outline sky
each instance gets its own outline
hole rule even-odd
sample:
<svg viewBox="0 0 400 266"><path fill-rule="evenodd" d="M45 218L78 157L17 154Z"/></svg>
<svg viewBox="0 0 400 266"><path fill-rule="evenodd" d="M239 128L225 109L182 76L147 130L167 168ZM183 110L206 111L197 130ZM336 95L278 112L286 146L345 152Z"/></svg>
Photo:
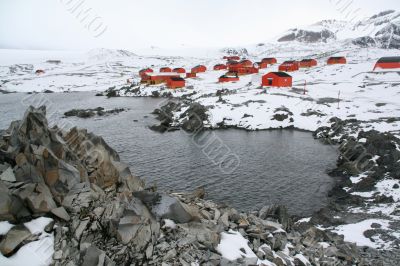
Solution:
<svg viewBox="0 0 400 266"><path fill-rule="evenodd" d="M232 47L263 42L277 36L288 29L311 24L324 19L337 19L342 20L361 19L388 9L399 9L398 0L287 0L283 1L267 0L128 0L0 0L0 48L37 49L63 49L67 50L101 48L135 49L152 47L169 48L192 47Z"/></svg>

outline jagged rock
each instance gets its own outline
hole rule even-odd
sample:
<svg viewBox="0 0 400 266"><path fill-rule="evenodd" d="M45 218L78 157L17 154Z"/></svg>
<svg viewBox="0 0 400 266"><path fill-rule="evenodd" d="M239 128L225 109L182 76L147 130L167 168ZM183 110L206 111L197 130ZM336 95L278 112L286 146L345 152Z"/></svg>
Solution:
<svg viewBox="0 0 400 266"><path fill-rule="evenodd" d="M196 219L196 217L192 215L192 211L191 211L189 206L181 202L177 199L166 194L162 194L160 198L158 203L153 206L151 210L157 217L165 219L170 219L178 223L186 223Z"/></svg>
<svg viewBox="0 0 400 266"><path fill-rule="evenodd" d="M120 159L117 153L112 148L108 146L102 138L89 133L85 130L80 130L73 128L66 134L65 139L70 149L75 152L82 162L85 162L84 166L89 170L90 174L88 178L90 182L95 184L102 188L106 188L116 184L116 183L121 182L126 183L127 187L138 190L141 189L141 184L138 178L133 177L128 168L124 164L120 163Z"/></svg>
<svg viewBox="0 0 400 266"><path fill-rule="evenodd" d="M324 242L328 240L329 240L329 238L325 232L321 230L314 227L312 227L308 229L303 236L302 243L307 246L314 246L319 242Z"/></svg>
<svg viewBox="0 0 400 266"><path fill-rule="evenodd" d="M90 219L87 219L80 221L78 227L75 229L74 236L76 240L80 240L81 237L84 231L87 227L90 221Z"/></svg>
<svg viewBox="0 0 400 266"><path fill-rule="evenodd" d="M12 221L14 220L14 216L12 214L12 200L9 194L9 190L1 181L0 184L0 220L7 220Z"/></svg>
<svg viewBox="0 0 400 266"><path fill-rule="evenodd" d="M185 131L190 132L195 132L203 129L204 125L204 121L207 121L208 118L207 109L206 107L198 103L192 103L189 107L181 116L181 118L185 118L184 119L182 123L182 127Z"/></svg>
<svg viewBox="0 0 400 266"><path fill-rule="evenodd" d="M82 265L89 266L114 266L115 264L106 254L105 252L92 245L88 247L84 256Z"/></svg>
<svg viewBox="0 0 400 266"><path fill-rule="evenodd" d="M119 213L120 217L118 224L117 233L118 239L124 244L132 243L137 251L143 251L149 242L151 242L156 239L159 233L159 225L153 217L145 205L138 199L132 198L128 203L123 211L123 214Z"/></svg>
<svg viewBox="0 0 400 266"><path fill-rule="evenodd" d="M173 258L177 255L177 253L175 249L171 249L171 251L170 249L164 257L163 256L163 261L167 261Z"/></svg>
<svg viewBox="0 0 400 266"><path fill-rule="evenodd" d="M259 216L261 219L272 218L276 219L278 222L282 224L282 228L287 231L291 229L293 222L288 213L286 206L278 205L274 205L270 206L264 206L259 212Z"/></svg>
<svg viewBox="0 0 400 266"><path fill-rule="evenodd" d="M257 260L259 260L255 257L253 258L249 258L245 257L247 258L242 258L238 259L235 261L230 261L225 258L222 258L220 262L220 265L223 266L250 266L257 265Z"/></svg>
<svg viewBox="0 0 400 266"><path fill-rule="evenodd" d="M65 221L69 221L70 220L70 216L69 215L63 207L57 207L59 208L55 208L51 210L51 213Z"/></svg>
<svg viewBox="0 0 400 266"><path fill-rule="evenodd" d="M186 236L189 240L188 242L196 241L205 246L209 249L214 250L215 250L220 241L220 236L219 232L222 230L214 225L208 225L200 223L194 222L190 222L192 223L179 224L178 226L179 228L184 230Z"/></svg>
<svg viewBox="0 0 400 266"><path fill-rule="evenodd" d="M356 261L355 258L357 258L359 256L357 247L353 244L347 243L342 243L344 244L337 245L338 250L337 254L336 254L338 258L351 262L355 262Z"/></svg>
<svg viewBox="0 0 400 266"><path fill-rule="evenodd" d="M7 169L0 174L0 180L6 181L9 182L16 182L16 178L13 171L11 167L8 167Z"/></svg>
<svg viewBox="0 0 400 266"><path fill-rule="evenodd" d="M50 194L50 195L43 193L35 193L30 195L27 199L27 203L31 211L36 214L42 214L50 212L51 210L56 208L57 206Z"/></svg>
<svg viewBox="0 0 400 266"><path fill-rule="evenodd" d="M25 226L21 225L17 225L10 229L10 230L5 236L0 243L0 249L1 253L5 256L9 256L16 252L20 247L31 240L32 240L33 235L31 233Z"/></svg>
<svg viewBox="0 0 400 266"><path fill-rule="evenodd" d="M71 190L65 197L62 202L62 206L66 208L66 210L71 211L79 212L81 208L88 208L91 202L98 200L101 196L101 188L96 191L96 187L94 184L86 183L79 183L74 186Z"/></svg>

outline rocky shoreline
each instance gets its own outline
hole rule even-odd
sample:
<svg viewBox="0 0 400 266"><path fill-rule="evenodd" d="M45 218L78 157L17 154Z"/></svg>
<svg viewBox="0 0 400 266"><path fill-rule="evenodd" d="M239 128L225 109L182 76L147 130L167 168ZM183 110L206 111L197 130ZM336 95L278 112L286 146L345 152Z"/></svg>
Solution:
<svg viewBox="0 0 400 266"><path fill-rule="evenodd" d="M353 119L343 120L335 117L330 119L330 126L321 127L311 134L316 138L328 145L337 145L340 154L337 164L337 168L330 170L330 175L336 180L336 185L329 194L329 202L328 206L315 213L309 221L315 226L323 226L328 229L343 224L348 224L373 219L386 219L389 223L388 231L380 228L367 228L362 235L375 243L377 237L391 243L386 246L395 251L386 253L393 254L400 250L400 239L396 234L400 229L399 217L400 213L400 207L399 200L392 198L400 193L399 187L400 173L400 140L391 133L382 133L374 130L364 131L362 125L363 121ZM200 130L235 128L244 129L240 127L218 124L217 128L209 126L206 107L195 102L185 101L181 103L170 102L155 111L157 119L161 121L160 125L156 125L150 128L160 132L183 129L188 132L194 132ZM376 190L376 186L385 181L393 182L391 194ZM392 260L388 259L388 265L396 265L400 260L399 256L391 255ZM390 213L385 213L384 208L388 209ZM361 193L369 193L366 197ZM188 124L193 126L188 128ZM357 213L353 213L356 208Z"/></svg>
<svg viewBox="0 0 400 266"><path fill-rule="evenodd" d="M329 230L320 230L321 225L331 226L338 211L343 210L343 206L357 202L356 198L343 189L349 182L340 182L332 194L332 205L317 213L310 219L303 219L296 222L288 215L285 206L266 206L257 212L241 213L232 208L204 199L205 191L201 189L190 193L160 193L153 187L148 187L138 178L133 176L127 166L120 162L118 154L99 137L75 128L67 132L56 127L48 128L45 108L37 109L30 107L21 121L13 122L8 130L1 132L0 148L1 194L0 219L14 225L0 239L0 250L6 258L17 253L21 247L39 239L40 235L29 232L24 225L27 221L41 217L49 217L54 221L47 224L45 232L54 236L54 250L51 265L257 265L397 265L398 260L390 253L393 264L384 264L377 250L360 248L353 244L344 241L343 237ZM339 133L330 134L333 127L319 130L315 135L320 138L334 139ZM397 158L398 153L390 149L379 149L385 154L390 150L392 162ZM378 136L370 133L365 144L375 148L370 142ZM186 128L195 130L199 124L189 120ZM337 168L343 173L343 181L347 177L340 162ZM383 147L396 140L389 136ZM394 165L391 173L396 176L398 168ZM387 165L386 160L376 167ZM192 112L199 110L195 107Z"/></svg>

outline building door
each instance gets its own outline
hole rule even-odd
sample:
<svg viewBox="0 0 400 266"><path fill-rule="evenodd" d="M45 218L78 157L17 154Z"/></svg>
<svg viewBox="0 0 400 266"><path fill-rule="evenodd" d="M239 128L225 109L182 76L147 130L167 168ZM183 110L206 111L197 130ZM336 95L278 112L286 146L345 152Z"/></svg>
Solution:
<svg viewBox="0 0 400 266"><path fill-rule="evenodd" d="M268 78L268 85L271 86L272 86L273 80L272 78Z"/></svg>

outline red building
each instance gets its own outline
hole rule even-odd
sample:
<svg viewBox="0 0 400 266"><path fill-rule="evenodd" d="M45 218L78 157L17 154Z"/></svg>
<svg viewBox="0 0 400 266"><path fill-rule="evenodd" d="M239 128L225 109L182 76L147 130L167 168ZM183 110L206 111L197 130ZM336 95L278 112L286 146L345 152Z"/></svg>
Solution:
<svg viewBox="0 0 400 266"><path fill-rule="evenodd" d="M292 77L286 73L284 72L270 72L262 77L262 86L279 87L291 87L292 85Z"/></svg>
<svg viewBox="0 0 400 266"><path fill-rule="evenodd" d="M259 69L255 67L251 66L253 67L245 67L237 68L236 73L239 75L246 75L259 73Z"/></svg>
<svg viewBox="0 0 400 266"><path fill-rule="evenodd" d="M228 68L233 65L239 64L239 62L234 60L231 60L226 63L227 68Z"/></svg>
<svg viewBox="0 0 400 266"><path fill-rule="evenodd" d="M240 63L235 61L231 61L229 62L228 62L227 66L229 71L232 72L236 72L238 68L243 68L243 65Z"/></svg>
<svg viewBox="0 0 400 266"><path fill-rule="evenodd" d="M155 85L167 82L170 78L176 77L180 77L181 76L177 73L172 73L172 72L170 73L147 73L141 77L141 83L151 85Z"/></svg>
<svg viewBox="0 0 400 266"><path fill-rule="evenodd" d="M388 69L400 69L400 57L383 57L379 59L375 65L373 70L377 69L375 68Z"/></svg>
<svg viewBox="0 0 400 266"><path fill-rule="evenodd" d="M291 72L299 70L299 63L296 61L285 61L278 67L279 71L287 72Z"/></svg>
<svg viewBox="0 0 400 266"><path fill-rule="evenodd" d="M199 66L196 66L193 68L191 70L192 73L201 73L206 72L207 69L206 66L202 65L197 65Z"/></svg>
<svg viewBox="0 0 400 266"><path fill-rule="evenodd" d="M228 67L229 73L232 73L238 75L243 75L254 74L259 72L259 69L253 66L253 64L248 60L244 60L239 63L240 62L231 63Z"/></svg>
<svg viewBox="0 0 400 266"><path fill-rule="evenodd" d="M229 82L234 82L239 81L239 77L237 76L233 76L221 75L223 76L219 77L219 81L220 83Z"/></svg>
<svg viewBox="0 0 400 266"><path fill-rule="evenodd" d="M178 73L186 73L185 69L183 68L175 68L171 71L173 72Z"/></svg>
<svg viewBox="0 0 400 266"><path fill-rule="evenodd" d="M300 69L301 68L305 68L310 67L317 66L318 63L317 62L315 59L304 59L299 62Z"/></svg>
<svg viewBox="0 0 400 266"><path fill-rule="evenodd" d="M268 64L275 64L277 63L277 59L275 58L264 58L260 61L263 62L264 62Z"/></svg>
<svg viewBox="0 0 400 266"><path fill-rule="evenodd" d="M238 56L225 56L222 58L229 61L232 60L240 60L240 57Z"/></svg>
<svg viewBox="0 0 400 266"><path fill-rule="evenodd" d="M172 69L168 67L162 67L161 69L160 67L160 72L163 73L172 72Z"/></svg>
<svg viewBox="0 0 400 266"><path fill-rule="evenodd" d="M181 88L185 87L185 80L183 78L179 77L172 77L167 80L167 87L171 89Z"/></svg>
<svg viewBox="0 0 400 266"><path fill-rule="evenodd" d="M253 67L253 62L249 60L245 59L245 60L240 61L241 65L244 67Z"/></svg>
<svg viewBox="0 0 400 266"><path fill-rule="evenodd" d="M196 78L197 74L196 76L196 73L190 72L188 73L186 73L186 78Z"/></svg>
<svg viewBox="0 0 400 266"><path fill-rule="evenodd" d="M141 77L147 73L153 73L154 71L152 69L148 68L144 69L143 69L139 71L139 76Z"/></svg>
<svg viewBox="0 0 400 266"><path fill-rule="evenodd" d="M338 64L346 64L347 62L346 58L344 57L331 57L327 60L327 64L329 65Z"/></svg>
<svg viewBox="0 0 400 266"><path fill-rule="evenodd" d="M223 64L219 64L215 65L213 69L216 70L226 70L227 68L227 66Z"/></svg>
<svg viewBox="0 0 400 266"><path fill-rule="evenodd" d="M268 67L268 63L264 62L257 62L255 66L259 68L260 69L264 69Z"/></svg>

